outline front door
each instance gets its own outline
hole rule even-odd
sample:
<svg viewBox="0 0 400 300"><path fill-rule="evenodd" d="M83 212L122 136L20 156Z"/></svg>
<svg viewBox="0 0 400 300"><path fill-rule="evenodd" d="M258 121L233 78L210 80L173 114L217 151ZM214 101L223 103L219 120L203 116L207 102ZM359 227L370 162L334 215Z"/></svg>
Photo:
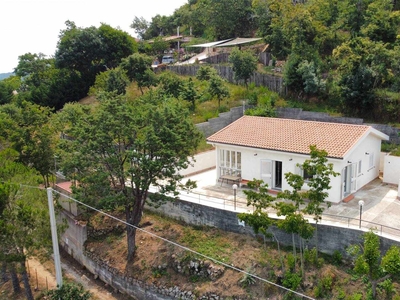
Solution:
<svg viewBox="0 0 400 300"><path fill-rule="evenodd" d="M358 164L354 163L345 167L342 171L342 198L346 198L349 194L354 193L357 189L357 165Z"/></svg>

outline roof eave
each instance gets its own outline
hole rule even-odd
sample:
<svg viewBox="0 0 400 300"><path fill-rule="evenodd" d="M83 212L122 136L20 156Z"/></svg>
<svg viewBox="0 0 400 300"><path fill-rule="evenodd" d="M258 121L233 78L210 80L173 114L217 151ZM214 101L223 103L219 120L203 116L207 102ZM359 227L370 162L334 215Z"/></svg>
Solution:
<svg viewBox="0 0 400 300"><path fill-rule="evenodd" d="M272 151L290 154L294 154L301 155L310 156L310 153L297 152L291 151L286 151L277 149L267 148L263 148L251 146L236 144L228 143L224 143L220 142L210 141L207 138L206 142L214 146L217 145L223 145L235 147L239 147L251 149L267 151ZM329 156L328 154L327 158L332 159L344 160L344 155L343 157Z"/></svg>

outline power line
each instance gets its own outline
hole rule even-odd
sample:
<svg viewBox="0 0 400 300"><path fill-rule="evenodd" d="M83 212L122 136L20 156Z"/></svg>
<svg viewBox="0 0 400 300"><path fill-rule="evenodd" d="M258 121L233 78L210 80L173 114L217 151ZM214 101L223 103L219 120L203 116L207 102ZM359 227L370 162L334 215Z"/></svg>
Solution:
<svg viewBox="0 0 400 300"><path fill-rule="evenodd" d="M315 299L275 283L268 280L255 275L216 259L208 256L177 243L157 235L153 233L131 224L127 223L127 222L109 214L101 210L84 203L70 196L51 188L52 191L86 207L109 217L128 226L132 227L136 229L159 239L167 243L169 243L184 250L188 251L197 255L203 257L216 263L244 274L269 284L307 299L315 300ZM0 181L0 183L8 184L13 185L19 185L20 187L33 188L31 189L47 190L43 187L33 186L19 183L11 182Z"/></svg>
<svg viewBox="0 0 400 300"><path fill-rule="evenodd" d="M13 185L23 187L31 188L33 189L46 190L46 188L45 187L33 186L20 183L11 182L5 181L0 181L0 183L5 184Z"/></svg>
<svg viewBox="0 0 400 300"><path fill-rule="evenodd" d="M252 277L292 293L307 299L315 300L315 299L275 283L268 280L260 277L228 264L213 258L191 249L187 247L165 238L157 235L144 229L128 223L127 222L100 210L82 202L74 198L64 194L54 189L51 189L60 195L62 195L69 199L86 207L102 214L106 216L142 232L146 233L163 241L171 244L182 249L193 253L197 255L205 258L219 264Z"/></svg>

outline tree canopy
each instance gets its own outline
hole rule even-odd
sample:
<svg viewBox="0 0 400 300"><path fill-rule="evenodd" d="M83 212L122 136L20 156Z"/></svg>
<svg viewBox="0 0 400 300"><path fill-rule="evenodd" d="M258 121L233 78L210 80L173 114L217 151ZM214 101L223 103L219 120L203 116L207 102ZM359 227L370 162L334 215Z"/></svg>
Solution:
<svg viewBox="0 0 400 300"><path fill-rule="evenodd" d="M145 100L137 100L129 103L123 96L111 96L103 93L98 107L92 109L76 104L68 104L58 116L60 130L72 139L62 140L59 146L62 170L67 177L80 182L73 190L75 195L82 201L110 207L121 205L125 208L126 220L131 226L127 226L128 252L128 261L132 260L135 252L135 239L136 227L140 223L145 202L150 198L156 203L174 196L174 192L178 187L185 188L180 184L181 176L178 171L187 167L191 156L202 137L188 117L188 112L179 101L150 96ZM153 195L149 193L150 186L158 187L159 192ZM191 187L193 183L189 181L186 187Z"/></svg>

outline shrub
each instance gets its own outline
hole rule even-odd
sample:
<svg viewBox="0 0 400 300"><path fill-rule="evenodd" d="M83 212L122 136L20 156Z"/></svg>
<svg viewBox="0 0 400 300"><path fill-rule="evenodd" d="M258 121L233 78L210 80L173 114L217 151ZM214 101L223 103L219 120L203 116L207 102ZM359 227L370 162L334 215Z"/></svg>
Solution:
<svg viewBox="0 0 400 300"><path fill-rule="evenodd" d="M335 250L332 256L333 263L336 265L340 265L342 262L343 257L341 252L337 250Z"/></svg>
<svg viewBox="0 0 400 300"><path fill-rule="evenodd" d="M301 275L300 277L297 273L293 273L289 271L287 273L286 271L284 278L282 282L284 287L288 288L292 290L296 290L299 286L301 282Z"/></svg>

